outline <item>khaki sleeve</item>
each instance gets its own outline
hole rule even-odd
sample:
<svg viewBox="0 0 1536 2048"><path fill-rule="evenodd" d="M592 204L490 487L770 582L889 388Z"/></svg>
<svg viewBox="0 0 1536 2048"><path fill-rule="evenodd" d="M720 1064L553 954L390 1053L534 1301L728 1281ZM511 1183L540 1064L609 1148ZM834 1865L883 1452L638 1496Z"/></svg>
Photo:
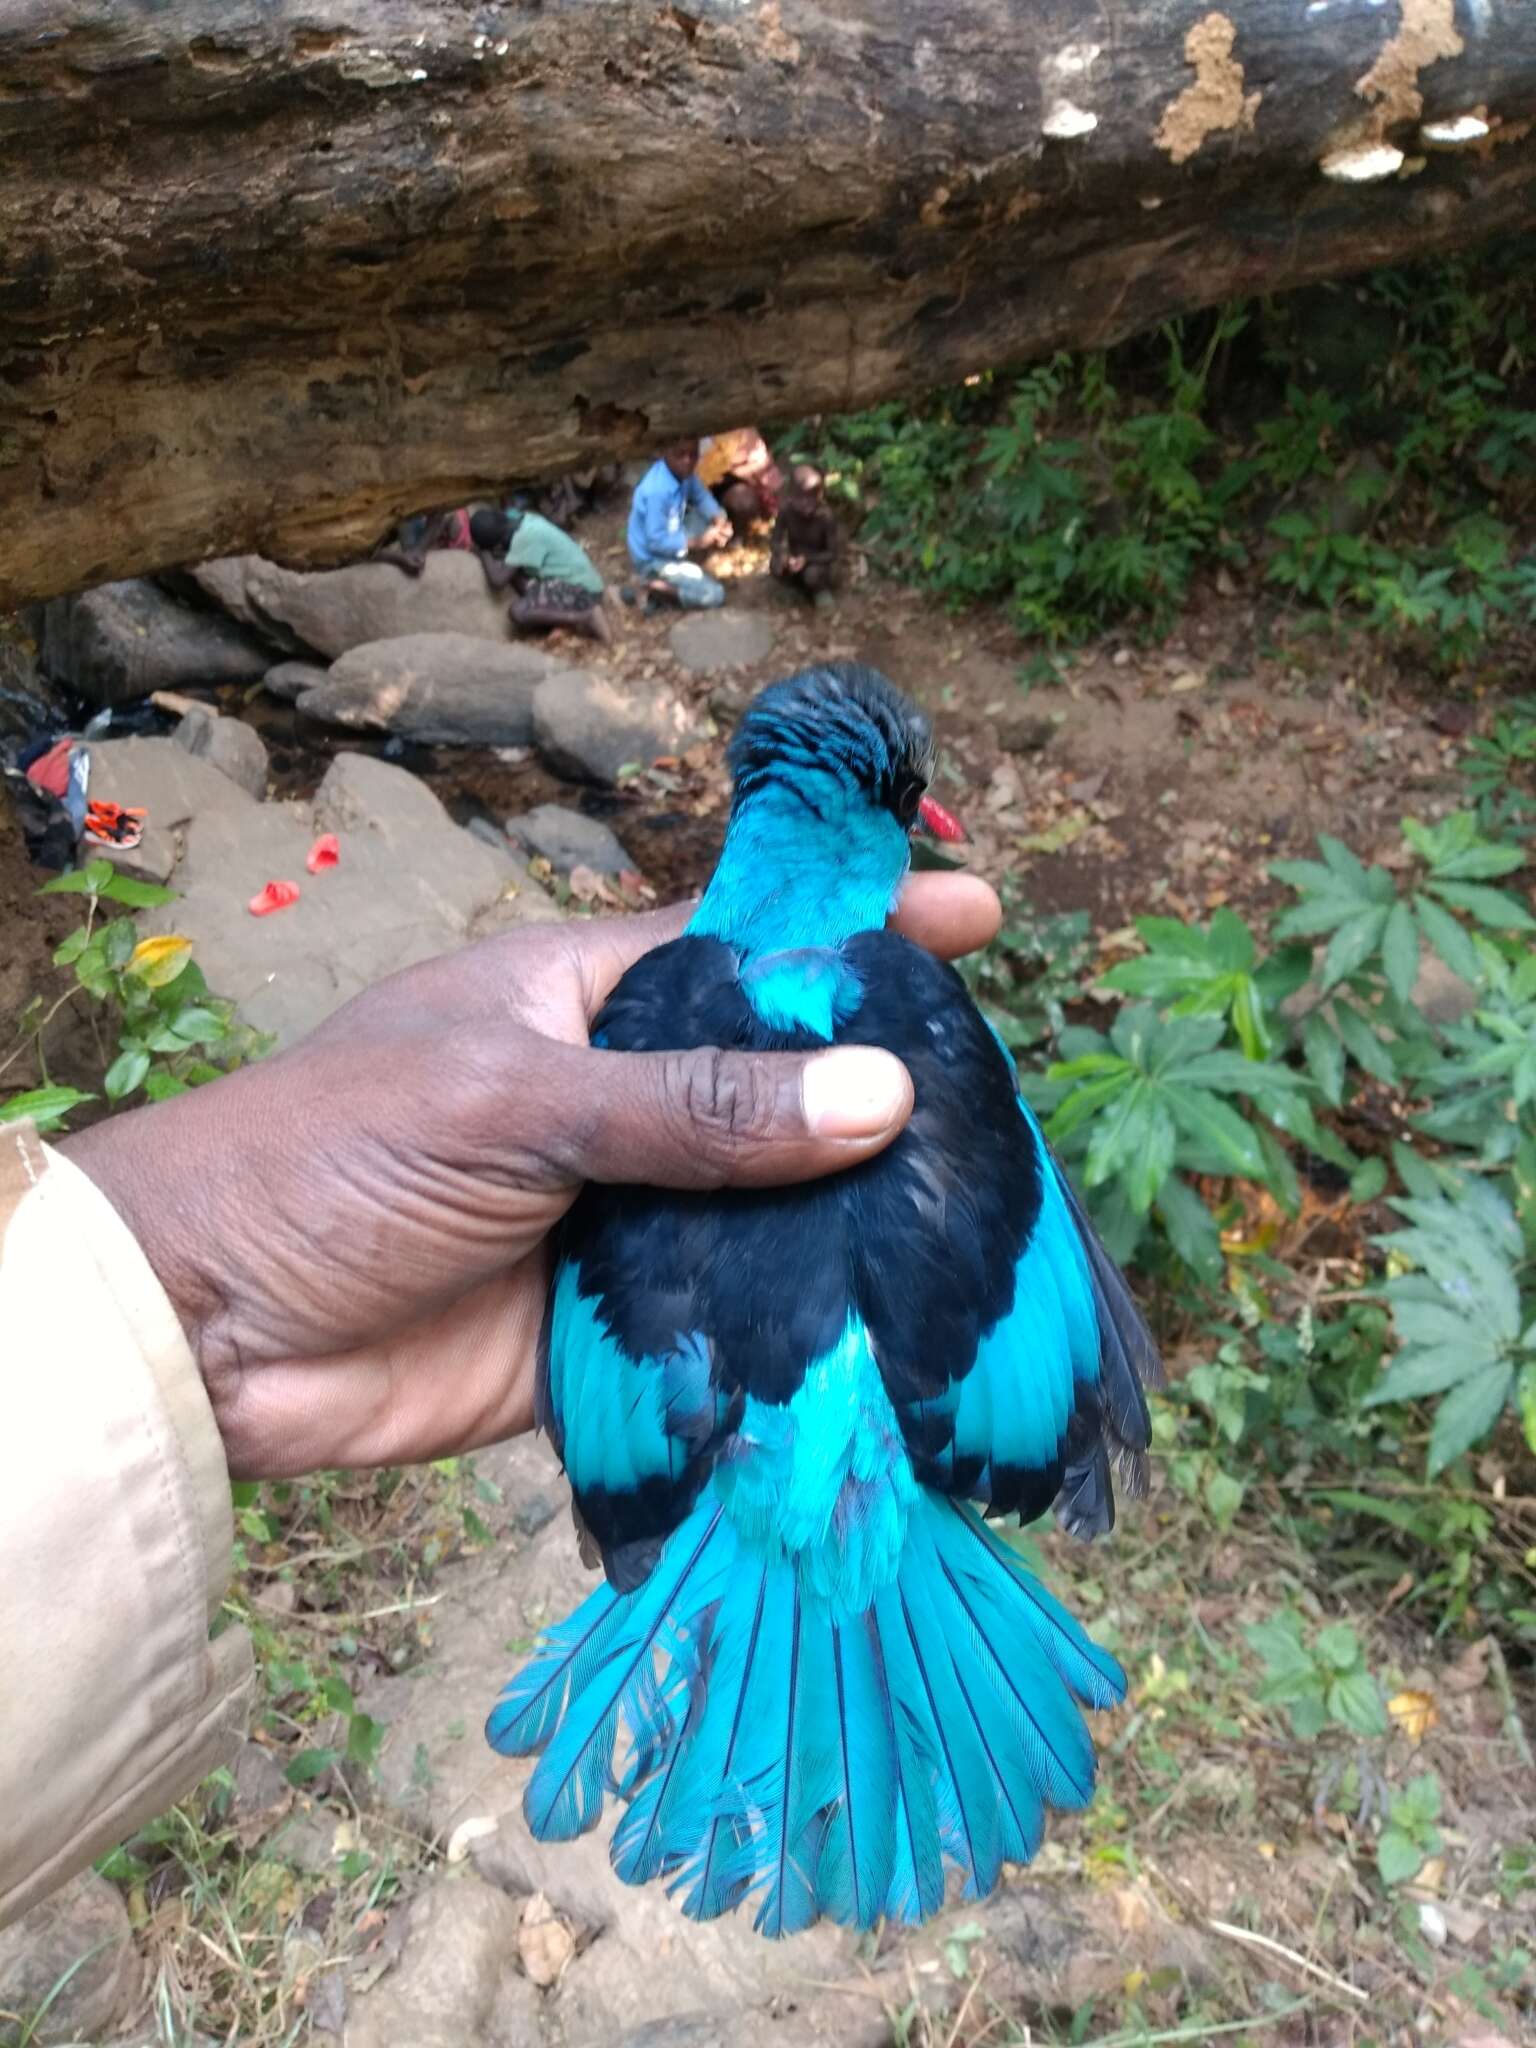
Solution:
<svg viewBox="0 0 1536 2048"><path fill-rule="evenodd" d="M170 1303L128 1230L102 1192L24 1124L0 1124L0 1924L4 1924L231 1759L248 1714L254 1682L250 1639L237 1627L208 1638L230 1571L233 1528L224 1452L196 1366Z"/></svg>

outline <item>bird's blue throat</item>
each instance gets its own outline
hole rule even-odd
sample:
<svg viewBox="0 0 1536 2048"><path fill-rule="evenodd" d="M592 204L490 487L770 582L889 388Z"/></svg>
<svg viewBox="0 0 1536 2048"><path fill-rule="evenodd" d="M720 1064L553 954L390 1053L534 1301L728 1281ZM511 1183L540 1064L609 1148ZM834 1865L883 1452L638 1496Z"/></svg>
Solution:
<svg viewBox="0 0 1536 2048"><path fill-rule="evenodd" d="M874 810L852 782L834 771L809 768L793 779L764 782L734 808L720 859L688 930L731 944L748 962L769 954L836 948L859 932L881 929L894 905L909 864L908 835L893 816ZM759 1007L766 1020L782 1026L792 1018L825 1037L826 998L813 990L800 1015L779 990L779 1003Z"/></svg>

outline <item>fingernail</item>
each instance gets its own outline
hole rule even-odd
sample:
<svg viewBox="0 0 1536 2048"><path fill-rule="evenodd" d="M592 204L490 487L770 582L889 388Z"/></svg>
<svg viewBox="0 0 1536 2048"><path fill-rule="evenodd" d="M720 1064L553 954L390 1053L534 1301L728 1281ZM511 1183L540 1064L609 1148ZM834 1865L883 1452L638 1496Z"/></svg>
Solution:
<svg viewBox="0 0 1536 2048"><path fill-rule="evenodd" d="M807 1063L802 1076L802 1102L806 1123L813 1136L846 1139L874 1137L887 1131L904 1116L910 1101L910 1084L904 1067L893 1055L874 1048L845 1048L818 1055Z"/></svg>

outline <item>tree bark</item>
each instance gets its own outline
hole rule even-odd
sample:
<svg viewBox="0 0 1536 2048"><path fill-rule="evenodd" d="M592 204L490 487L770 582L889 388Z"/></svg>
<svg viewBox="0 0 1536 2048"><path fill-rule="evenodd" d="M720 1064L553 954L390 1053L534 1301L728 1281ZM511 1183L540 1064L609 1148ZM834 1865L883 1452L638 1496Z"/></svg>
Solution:
<svg viewBox="0 0 1536 2048"><path fill-rule="evenodd" d="M1181 310L1401 258L1529 224L1536 213L1536 8L1517 0L1164 0L161 0L6 0L0 20L0 473L11 514L0 528L0 605L214 554L254 549L304 564L358 552L400 514L713 427L849 408L1063 346L1103 345Z"/></svg>

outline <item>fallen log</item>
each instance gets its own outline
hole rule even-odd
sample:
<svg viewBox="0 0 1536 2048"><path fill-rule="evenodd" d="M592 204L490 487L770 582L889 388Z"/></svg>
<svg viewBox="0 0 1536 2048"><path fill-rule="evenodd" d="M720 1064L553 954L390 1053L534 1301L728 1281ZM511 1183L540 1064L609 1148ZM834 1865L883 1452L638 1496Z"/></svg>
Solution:
<svg viewBox="0 0 1536 2048"><path fill-rule="evenodd" d="M674 432L848 408L1063 346L1103 345L1178 311L1465 243L1536 218L1536 7L1502 0L1238 0L1223 12L1176 0L237 0L8 0L0 20L0 454L9 517L0 530L0 606L215 554L252 550L307 565L361 552L402 512L652 446Z"/></svg>

